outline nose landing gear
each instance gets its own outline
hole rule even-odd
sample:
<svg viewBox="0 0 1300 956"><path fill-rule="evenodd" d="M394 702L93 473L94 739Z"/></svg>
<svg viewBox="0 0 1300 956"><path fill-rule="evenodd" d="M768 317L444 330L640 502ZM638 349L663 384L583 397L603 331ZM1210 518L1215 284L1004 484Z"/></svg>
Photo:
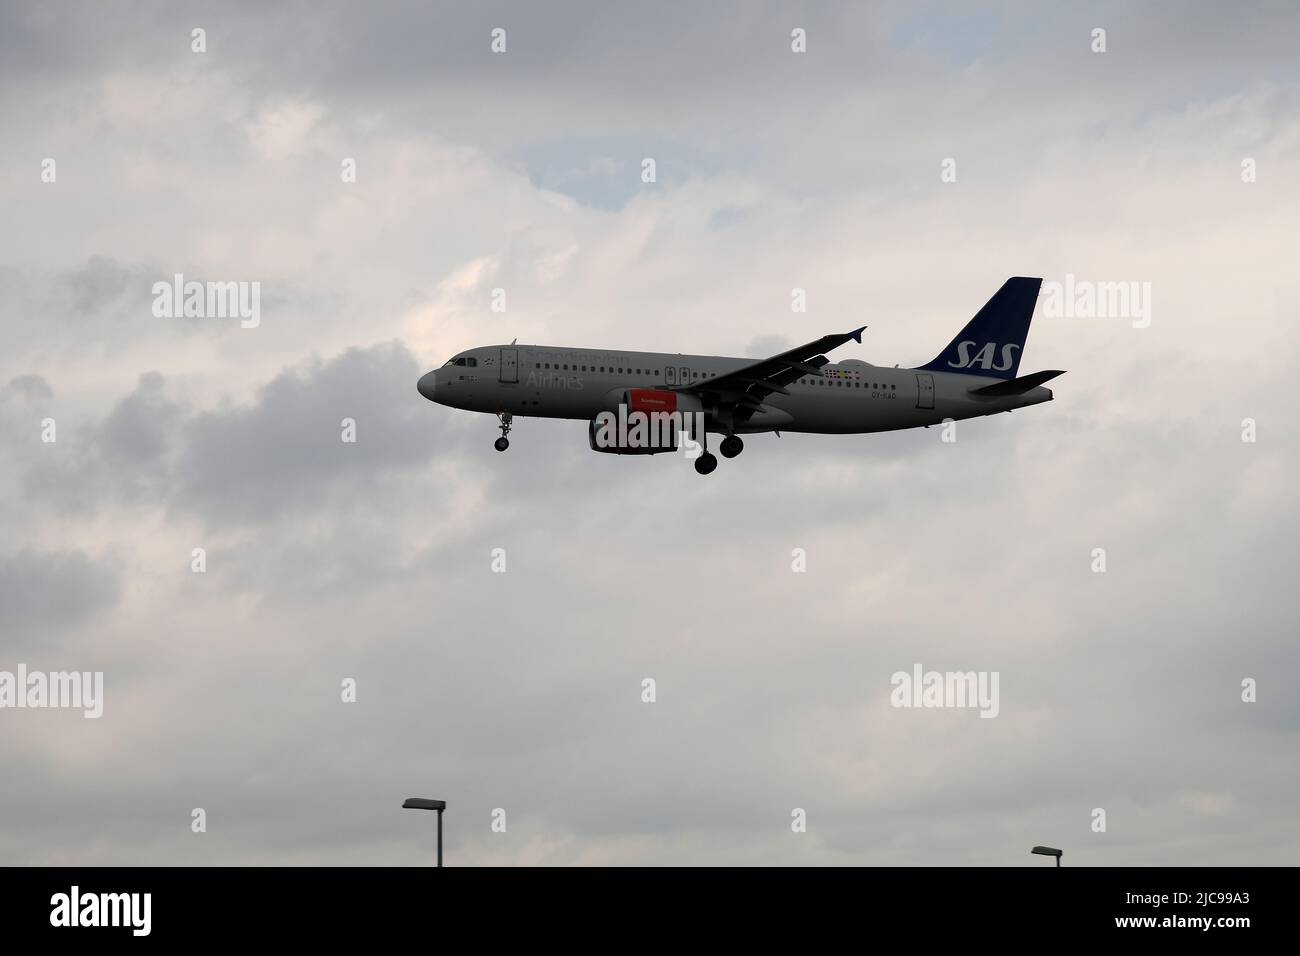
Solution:
<svg viewBox="0 0 1300 956"><path fill-rule="evenodd" d="M733 434L726 437L720 443L719 450L723 457L730 459L739 455L743 450L744 445L741 438Z"/></svg>
<svg viewBox="0 0 1300 956"><path fill-rule="evenodd" d="M494 446L497 451L502 452L506 451L510 445L507 436L511 428L513 415L509 412L503 411L496 414L500 422L501 436L494 442Z"/></svg>

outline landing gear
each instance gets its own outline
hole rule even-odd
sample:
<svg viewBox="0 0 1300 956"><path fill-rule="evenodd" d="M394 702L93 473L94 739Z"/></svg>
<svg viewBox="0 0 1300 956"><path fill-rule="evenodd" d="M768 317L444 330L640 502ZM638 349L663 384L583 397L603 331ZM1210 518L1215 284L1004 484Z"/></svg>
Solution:
<svg viewBox="0 0 1300 956"><path fill-rule="evenodd" d="M510 412L504 411L496 414L500 422L501 437L496 440L494 444L495 449L499 452L503 452L507 450L509 446L509 441L507 436L511 428L512 420L513 416Z"/></svg>
<svg viewBox="0 0 1300 956"><path fill-rule="evenodd" d="M707 430L701 428L698 437L702 453L694 461L694 468L699 475L710 475L716 468L718 463L716 456L708 451L708 437Z"/></svg>
<svg viewBox="0 0 1300 956"><path fill-rule="evenodd" d="M734 458L742 452L744 447L743 442L740 437L733 435L729 435L720 442L719 450L723 457L730 459Z"/></svg>

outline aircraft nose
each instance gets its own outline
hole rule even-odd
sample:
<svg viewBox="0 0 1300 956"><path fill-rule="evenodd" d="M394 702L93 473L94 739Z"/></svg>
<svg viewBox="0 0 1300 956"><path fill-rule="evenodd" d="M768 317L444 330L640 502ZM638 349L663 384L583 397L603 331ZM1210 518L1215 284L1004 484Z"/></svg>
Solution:
<svg viewBox="0 0 1300 956"><path fill-rule="evenodd" d="M430 371L422 376L417 383L417 389L422 396L431 401L435 401L436 376L436 372Z"/></svg>

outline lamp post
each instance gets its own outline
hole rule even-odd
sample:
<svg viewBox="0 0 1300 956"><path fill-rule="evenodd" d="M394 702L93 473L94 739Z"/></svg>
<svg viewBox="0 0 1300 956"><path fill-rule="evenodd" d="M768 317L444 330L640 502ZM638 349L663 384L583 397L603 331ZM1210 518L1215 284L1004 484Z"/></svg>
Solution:
<svg viewBox="0 0 1300 956"><path fill-rule="evenodd" d="M1031 853L1037 855L1042 855L1055 857L1056 861L1056 867L1060 867L1063 853L1062 849L1039 845L1032 848Z"/></svg>
<svg viewBox="0 0 1300 956"><path fill-rule="evenodd" d="M414 797L405 799L402 807L406 809L437 810L437 867L441 868L443 864L442 843L442 817L447 805L447 801Z"/></svg>

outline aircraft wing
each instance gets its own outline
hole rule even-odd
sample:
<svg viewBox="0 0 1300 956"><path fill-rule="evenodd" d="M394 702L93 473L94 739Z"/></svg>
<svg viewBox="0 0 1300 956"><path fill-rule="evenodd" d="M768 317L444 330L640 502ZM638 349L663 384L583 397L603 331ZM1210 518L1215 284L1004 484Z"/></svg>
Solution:
<svg viewBox="0 0 1300 956"><path fill-rule="evenodd" d="M735 415L743 421L763 407L762 400L772 393L788 394L785 387L805 375L816 374L831 361L823 354L851 340L860 342L864 326L847 333L833 334L730 372L684 386L678 386L675 390L696 395L708 401L735 406Z"/></svg>

